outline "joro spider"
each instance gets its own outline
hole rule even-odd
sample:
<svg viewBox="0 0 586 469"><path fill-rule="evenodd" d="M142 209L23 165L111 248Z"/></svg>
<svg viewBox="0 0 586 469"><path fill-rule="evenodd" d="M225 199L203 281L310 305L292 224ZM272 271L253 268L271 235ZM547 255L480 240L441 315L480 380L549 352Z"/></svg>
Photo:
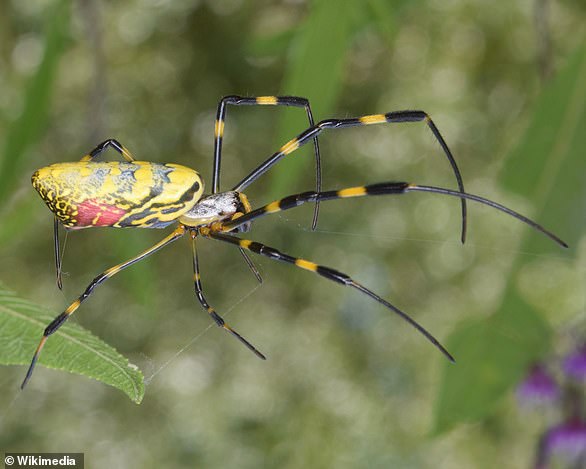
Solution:
<svg viewBox="0 0 586 469"><path fill-rule="evenodd" d="M240 237L235 234L249 231L252 221L264 216L297 207L308 202L315 203L312 227L317 227L319 202L355 197L405 194L411 192L428 192L461 198L462 224L461 240L466 241L466 201L470 200L484 204L506 213L546 235L562 247L568 247L564 241L532 220L496 202L465 192L460 172L448 146L430 117L423 111L406 110L344 119L328 119L315 124L308 99L292 96L274 96L252 97L226 96L218 104L216 123L212 188L211 194L203 195L204 182L196 171L181 165L137 161L125 147L114 139L105 140L78 162L58 163L37 170L32 177L32 184L54 215L55 258L57 270L57 285L61 288L58 224L70 230L93 227L164 228L176 222L178 226L161 241L127 261L109 268L93 279L84 292L47 326L34 354L21 388L29 381L44 344L93 292L96 287L122 270L138 262L187 234L191 237L195 293L199 302L216 324L235 337L259 358L266 358L257 348L224 321L205 298L201 282L196 240L200 236L237 246L258 281L262 280L247 251L312 272L341 285L350 287L371 298L399 316L417 330L452 362L453 357L430 332L404 312L346 274L308 260L291 256L266 245ZM325 130L367 125L424 121L439 143L453 170L459 190L401 182L388 182L329 191L321 191L321 171L318 135ZM288 142L251 172L229 191L220 191L220 172L222 141L226 111L228 105L263 105L303 107L311 126ZM253 210L242 191L266 172L280 160L313 139L316 165L316 190L288 196ZM126 161L116 162L98 162L93 160L108 148L113 148Z"/></svg>

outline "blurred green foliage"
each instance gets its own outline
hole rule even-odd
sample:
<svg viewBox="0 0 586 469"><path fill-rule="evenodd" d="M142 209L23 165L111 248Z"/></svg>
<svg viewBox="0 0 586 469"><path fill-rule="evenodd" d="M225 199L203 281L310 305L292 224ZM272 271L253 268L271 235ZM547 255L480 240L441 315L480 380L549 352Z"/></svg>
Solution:
<svg viewBox="0 0 586 469"><path fill-rule="evenodd" d="M584 235L586 212L586 161L584 154L586 141L586 47L580 47L552 83L543 91L526 132L506 162L501 174L506 186L523 194L535 202L534 216L546 226L556 227L570 246L577 246ZM456 355L463 357L458 366L446 368L437 408L436 431L443 431L462 421L474 421L487 416L505 392L522 379L530 365L539 360L546 360L551 353L552 329L533 306L524 301L515 283L523 267L536 261L525 256L516 256L510 271L502 307L488 318L465 323L456 330L448 342ZM532 234L520 244L519 252L555 252L559 247ZM474 393L469 390L470 382L474 383Z"/></svg>
<svg viewBox="0 0 586 469"><path fill-rule="evenodd" d="M583 317L586 251L583 182L583 99L586 86L579 64L585 38L586 10L579 0L548 4L549 50L543 49L534 24L535 5L531 2L398 1L149 0L130 2L5 1L0 18L0 131L2 198L0 279L21 297L60 312L97 273L163 238L160 231L88 230L66 236L64 293L54 286L50 214L29 185L31 172L45 164L78 159L105 137L119 138L139 159L187 164L210 180L215 106L222 95L300 94L311 100L317 119L421 108L432 116L460 164L467 189L535 217L573 245L564 253L513 219L483 207L470 206L470 235L465 247L459 243L458 201L425 194L323 203L317 232L310 231L311 206L256 222L249 237L346 272L414 316L456 352L457 364L444 369L443 358L411 329L369 300L288 266L255 259L266 281L259 287L235 250L212 242L200 243L203 281L210 303L270 358L263 363L211 325L193 297L187 243L179 243L103 284L75 315L81 324L139 365L148 380L143 405L134 407L124 396L92 380L39 368L25 393L17 392L25 367L3 368L0 447L14 451L83 451L92 467L480 467L528 467L538 434L532 418L518 413L510 389L526 360L557 348L559 341L578 340ZM451 172L425 125L412 124L332 131L321 136L325 189L392 179L455 187ZM307 125L302 110L231 107L226 123L222 182L227 188ZM314 187L311 150L280 163L248 189L253 206L285 193ZM540 58L556 71L567 70L547 85ZM515 348L520 358L501 368ZM432 428L449 431L427 439ZM491 324L499 342L491 343Z"/></svg>
<svg viewBox="0 0 586 469"><path fill-rule="evenodd" d="M24 92L24 102L23 109L20 115L12 124L4 140L4 149L0 163L0 201L4 200L9 192L15 188L15 177L22 165L21 161L28 147L35 144L48 119L47 111L49 106L58 64L63 51L65 38L69 24L69 1L61 0L53 5L47 15L45 39L45 45L41 61L35 73Z"/></svg>

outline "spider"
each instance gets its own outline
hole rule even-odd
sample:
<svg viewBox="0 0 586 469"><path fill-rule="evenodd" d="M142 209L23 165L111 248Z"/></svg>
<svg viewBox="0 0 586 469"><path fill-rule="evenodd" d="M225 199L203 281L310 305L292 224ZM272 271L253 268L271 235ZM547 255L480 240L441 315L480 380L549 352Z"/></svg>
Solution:
<svg viewBox="0 0 586 469"><path fill-rule="evenodd" d="M132 258L100 273L74 301L46 327L21 386L25 386L30 379L39 356L46 342L94 291L96 287L122 270L142 260L187 234L191 239L195 293L199 302L215 323L237 339L259 358L266 359L265 355L228 324L207 301L202 288L197 250L197 237L212 239L236 246L259 281L261 277L247 252L290 264L318 275L337 284L355 289L396 314L416 329L448 359L453 362L454 358L434 336L406 313L348 275L339 271L302 258L294 257L268 246L236 235L250 230L252 222L261 217L300 206L309 202L314 203L313 228L317 226L319 203L331 200L356 197L406 194L410 192L428 192L461 198L462 225L461 240L466 238L466 201L470 200L484 204L506 213L546 235L562 247L568 247L564 241L532 220L496 202L465 192L460 172L450 150L431 118L424 111L408 110L352 118L323 120L315 125L309 101L305 98L292 96L272 96L252 97L226 96L219 102L216 119L213 172L211 194L204 194L204 182L195 170L176 164L163 164L136 160L122 144L112 138L103 142L77 162L57 163L37 170L32 176L32 184L54 215L55 260L57 269L57 285L61 288L61 279L58 229L60 224L69 230L107 226L111 227L164 228L176 222L176 228L159 242ZM325 130L387 123L425 122L439 143L453 170L459 190L401 182L387 182L328 191L321 190L321 171L318 135ZM305 108L310 126L283 146L228 191L220 191L220 173L222 142L227 105L293 106ZM293 194L253 210L243 191L279 161L310 141L313 141L316 166L316 190ZM120 154L124 161L99 162L94 160L109 147Z"/></svg>

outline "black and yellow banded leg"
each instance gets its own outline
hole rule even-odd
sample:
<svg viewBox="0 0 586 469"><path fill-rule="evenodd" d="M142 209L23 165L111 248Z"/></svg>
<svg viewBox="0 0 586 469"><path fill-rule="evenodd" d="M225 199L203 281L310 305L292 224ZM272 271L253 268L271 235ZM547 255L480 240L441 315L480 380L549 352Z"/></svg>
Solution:
<svg viewBox="0 0 586 469"><path fill-rule="evenodd" d="M404 312L359 283L346 274L325 266L319 265L313 262L303 259L294 257L279 251L271 247L250 240L238 238L232 235L213 231L208 228L201 228L199 232L202 236L207 237L228 243L242 248L271 259L291 264L302 269L315 273L325 278L341 285L351 287L368 296L395 313L416 329L451 361L455 361L453 357L441 344L437 339L422 326Z"/></svg>
<svg viewBox="0 0 586 469"><path fill-rule="evenodd" d="M300 133L297 137L289 141L237 184L232 190L241 192L250 184L267 171L283 157L290 154L327 129L336 129L377 124L390 124L408 122L425 122L442 148L451 166L456 179L459 191L464 193L464 187L462 177L456 162L447 144L429 115L423 111L417 110L393 111L385 114L366 115L361 117L341 119L330 119L324 120ZM467 216L466 203L463 198L461 202L462 222L461 241L465 243L467 224Z"/></svg>
<svg viewBox="0 0 586 469"><path fill-rule="evenodd" d="M38 346L34 354L30 365L20 389L23 389L32 375L35 366L41 351L45 344L49 336L56 332L79 307L93 292L96 287L119 272L149 256L164 247L182 237L185 233L185 229L182 225L173 231L173 232L151 247L125 262L112 267L103 272L93 279L82 294L48 325L45 330Z"/></svg>
<svg viewBox="0 0 586 469"><path fill-rule="evenodd" d="M194 278L194 286L196 297L203 308L214 321L217 325L225 330L235 337L258 357L265 360L266 358L261 352L236 331L224 321L224 320L209 304L204 296L201 281L199 266L199 262L196 243L196 237L192 235L192 245Z"/></svg>
<svg viewBox="0 0 586 469"><path fill-rule="evenodd" d="M310 127L315 125L314 119L310 104L306 98L294 96L261 96L257 97L225 96L218 104L215 127L214 158L212 185L212 193L216 193L220 191L220 178L221 156L222 146L227 105L268 106L276 106L303 107L306 111ZM314 146L316 162L316 166L317 192L321 186L320 154L317 136L314 139Z"/></svg>
<svg viewBox="0 0 586 469"><path fill-rule="evenodd" d="M90 161L98 156L108 148L112 148L122 156L126 161L130 162L135 161L135 159L126 147L124 147L121 143L114 139L107 139L98 145L91 151L79 161Z"/></svg>
<svg viewBox="0 0 586 469"><path fill-rule="evenodd" d="M310 127L314 127L315 123L309 100L303 97L291 96L261 96L257 97L225 96L218 104L215 126L214 157L212 185L212 193L216 193L220 191L220 179L221 157L222 146L227 105L270 106L301 107L305 109L308 119ZM317 136L313 137L316 171L316 192L321 191L321 162L319 144ZM319 211L319 203L315 203L312 224L312 230L316 229Z"/></svg>
<svg viewBox="0 0 586 469"><path fill-rule="evenodd" d="M212 193L220 192L221 157L227 105L244 106L277 106L300 107L304 108L306 112L310 126L313 126L315 123L309 100L302 97L290 96L271 96L245 97L232 95L223 97L218 105L215 124L214 138L214 157L212 181ZM314 147L316 171L316 191L321 191L321 162L319 145L317 136L314 139ZM240 252L248 266L259 282L262 283L262 278L258 269L243 249ZM314 203L314 210L312 222L312 230L316 230L319 213L319 202Z"/></svg>
<svg viewBox="0 0 586 469"><path fill-rule="evenodd" d="M413 192L426 192L451 196L474 201L491 207L515 218L542 233L564 248L568 247L566 243L550 231L534 221L509 208L498 203L480 196L439 187L419 185L405 182L384 182L370 185L353 187L337 190L321 192L314 192L310 191L288 196L249 212L236 219L222 223L215 229L219 231L228 232L237 228L242 224L248 223L266 215L295 208L308 202L333 200L356 197L390 195L398 195Z"/></svg>
<svg viewBox="0 0 586 469"><path fill-rule="evenodd" d="M124 147L121 143L114 139L108 139L97 145L94 149L84 156L82 157L80 161L91 161L98 156L108 148L112 148L122 156L126 161L130 162L135 161L135 159L126 147ZM62 266L60 249L59 232L59 225L60 223L55 216L54 223L54 253L56 269L57 283L58 288L62 291L62 274L61 270Z"/></svg>

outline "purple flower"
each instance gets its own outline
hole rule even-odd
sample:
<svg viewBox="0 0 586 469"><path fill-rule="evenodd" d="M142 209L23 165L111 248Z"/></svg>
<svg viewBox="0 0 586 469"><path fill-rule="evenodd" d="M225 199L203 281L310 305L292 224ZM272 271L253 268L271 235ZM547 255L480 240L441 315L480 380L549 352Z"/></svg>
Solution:
<svg viewBox="0 0 586 469"><path fill-rule="evenodd" d="M529 373L523 382L517 387L517 395L520 402L530 404L544 404L555 400L559 397L560 391L556 381L550 375L545 367L541 364L534 364Z"/></svg>
<svg viewBox="0 0 586 469"><path fill-rule="evenodd" d="M586 423L578 418L574 418L564 423L551 428L544 434L540 443L538 456L536 464L536 468L545 468L547 464L552 458L572 464L586 463Z"/></svg>
<svg viewBox="0 0 586 469"><path fill-rule="evenodd" d="M583 345L575 351L566 357L563 362L562 367L565 373L569 376L579 381L584 382L586 381L586 345Z"/></svg>

